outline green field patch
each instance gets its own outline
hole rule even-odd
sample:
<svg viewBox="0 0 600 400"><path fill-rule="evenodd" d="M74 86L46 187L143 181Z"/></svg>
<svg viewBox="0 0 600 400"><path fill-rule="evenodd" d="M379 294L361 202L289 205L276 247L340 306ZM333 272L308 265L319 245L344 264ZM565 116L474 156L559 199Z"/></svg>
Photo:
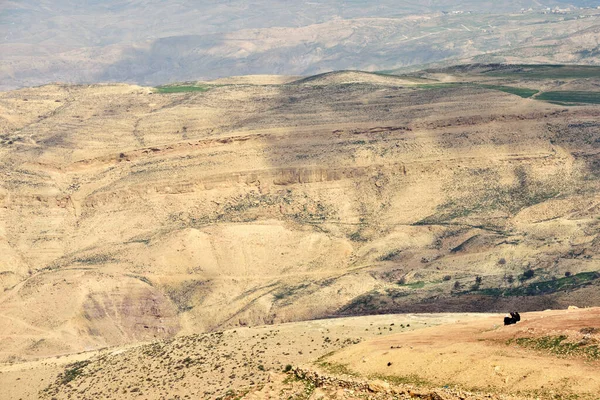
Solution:
<svg viewBox="0 0 600 400"><path fill-rule="evenodd" d="M526 88L508 86L498 85L479 84L466 82L440 82L438 83L433 83L421 84L415 85L419 88L426 89L441 89L458 87L462 87L483 88L491 90L495 90L511 94L516 95L523 98L530 98L539 92L538 90Z"/></svg>
<svg viewBox="0 0 600 400"><path fill-rule="evenodd" d="M164 86L159 86L154 89L159 93L175 93L196 92L205 92L210 90L210 86L206 85L162 85Z"/></svg>
<svg viewBox="0 0 600 400"><path fill-rule="evenodd" d="M419 281L415 282L402 284L399 284L399 286L414 289L419 289L424 287L425 286L425 282L423 281Z"/></svg>
<svg viewBox="0 0 600 400"><path fill-rule="evenodd" d="M572 91L552 91L548 92L544 92L535 97L537 99L546 101L563 105L578 104L584 103L585 104L600 104L600 92Z"/></svg>
<svg viewBox="0 0 600 400"><path fill-rule="evenodd" d="M482 84L477 86L492 90L496 90L511 94L516 95L523 98L530 98L539 92L538 90L526 88L506 86L496 85L490 85Z"/></svg>
<svg viewBox="0 0 600 400"><path fill-rule="evenodd" d="M553 280L537 282L535 282L525 286L503 289L499 288L488 288L477 291L477 293L485 295L498 297L503 296L531 296L547 294L578 288L589 284L600 279L600 272L585 272Z"/></svg>
<svg viewBox="0 0 600 400"><path fill-rule="evenodd" d="M490 71L483 72L483 74L488 76L507 77L507 76L534 79L563 79L600 78L600 67L596 66L578 65L498 65L493 67Z"/></svg>

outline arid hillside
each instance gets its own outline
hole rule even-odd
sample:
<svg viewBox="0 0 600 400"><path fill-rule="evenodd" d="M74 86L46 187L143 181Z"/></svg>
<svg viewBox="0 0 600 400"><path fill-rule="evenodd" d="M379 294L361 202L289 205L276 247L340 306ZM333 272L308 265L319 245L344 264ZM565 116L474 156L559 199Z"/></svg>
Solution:
<svg viewBox="0 0 600 400"><path fill-rule="evenodd" d="M337 316L391 312L506 311L517 307L520 311L600 304L598 267L599 143L598 73L585 68L525 77L527 69L508 72L496 66L431 71L402 77L344 71L291 81L274 77L240 78L214 83L190 83L153 88L126 85L48 86L0 93L0 360L28 359L231 328Z"/></svg>
<svg viewBox="0 0 600 400"><path fill-rule="evenodd" d="M187 335L135 346L119 347L84 353L0 366L1 398L26 400L51 399L179 399L194 398L232 400L237 399L322 399L473 400L596 399L599 388L600 351L598 347L600 332L600 308L566 309L521 314L521 321L514 325L502 326L502 314L412 314L351 317L243 328L202 334Z"/></svg>

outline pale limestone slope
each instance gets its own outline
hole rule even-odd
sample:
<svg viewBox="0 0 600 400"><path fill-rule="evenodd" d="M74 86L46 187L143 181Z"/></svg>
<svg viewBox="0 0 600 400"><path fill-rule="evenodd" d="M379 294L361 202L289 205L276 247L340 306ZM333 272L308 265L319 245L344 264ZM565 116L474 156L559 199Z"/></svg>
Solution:
<svg viewBox="0 0 600 400"><path fill-rule="evenodd" d="M0 350L3 356L35 357L174 335L239 326L317 318L332 315L391 311L502 310L515 304L530 310L572 302L585 305L599 302L595 285L539 297L494 297L470 290L477 276L483 276L482 288L519 288L518 276L527 268L537 269L535 281L598 270L596 140L597 106L566 108L472 86L430 89L415 86L363 83L344 84L344 80L321 85L218 86L201 93L157 94L151 89L125 85L49 86L0 94L2 133L0 149L0 248L6 249L0 263L0 318L3 328ZM455 281L467 293L455 293Z"/></svg>

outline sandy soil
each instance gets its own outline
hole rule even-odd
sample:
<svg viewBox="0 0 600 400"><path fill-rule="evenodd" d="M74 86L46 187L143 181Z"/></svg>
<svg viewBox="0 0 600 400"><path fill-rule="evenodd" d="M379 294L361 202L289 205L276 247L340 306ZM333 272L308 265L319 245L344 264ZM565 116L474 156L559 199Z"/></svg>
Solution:
<svg viewBox="0 0 600 400"><path fill-rule="evenodd" d="M386 376L404 379L412 383L423 383L430 386L456 386L477 391L536 396L543 398L585 398L594 399L600 391L600 361L583 356L578 356L576 352L557 355L549 349L536 350L518 345L516 338L540 338L564 335L572 342L583 346L583 340L597 346L600 336L600 308L527 313L522 315L522 321L515 325L503 326L499 316L492 316L478 320L431 328L407 333L390 335L380 339L374 339L343 350L328 358L332 362L341 363L362 376ZM580 331L585 328L595 328L594 334L585 334Z"/></svg>
<svg viewBox="0 0 600 400"><path fill-rule="evenodd" d="M215 398L231 393L261 391L268 382L283 382L282 373L287 364L298 365L312 362L329 353L362 341L402 331L420 330L434 325L481 319L479 314L442 314L438 315L393 315L341 318L249 328L243 328L210 334L184 336L173 339L135 347L114 348L82 354L0 366L0 386L4 389L1 400L66 398L91 399L102 398L123 399L143 397L148 399L183 398L187 395L198 398ZM73 362L86 362L79 375L67 383L60 373L74 368Z"/></svg>
<svg viewBox="0 0 600 400"><path fill-rule="evenodd" d="M389 315L343 318L238 329L210 334L194 335L127 348L114 348L95 352L0 367L0 385L5 388L3 400L44 398L113 399L145 398L150 399L186 398L263 399L405 399L416 398L444 400L473 399L521 400L526 399L594 399L600 387L597 347L600 336L600 308L545 311L522 314L522 320L515 325L502 326L502 314ZM575 343L564 352L565 347L532 347L518 339L541 342L561 335L561 344ZM597 350L594 357L580 351L594 346Z"/></svg>

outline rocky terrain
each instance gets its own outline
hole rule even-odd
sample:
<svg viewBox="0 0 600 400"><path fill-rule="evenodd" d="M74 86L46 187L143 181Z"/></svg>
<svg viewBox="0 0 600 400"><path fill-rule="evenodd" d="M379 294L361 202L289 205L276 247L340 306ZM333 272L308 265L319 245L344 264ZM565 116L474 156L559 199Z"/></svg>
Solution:
<svg viewBox="0 0 600 400"><path fill-rule="evenodd" d="M0 366L0 382L3 399L180 399L195 398L228 399L413 399L447 400L474 399L518 400L535 399L595 399L600 385L598 378L599 359L600 309L571 309L526 313L516 325L502 326L502 315L470 314L390 315L343 318L229 330L197 335L184 336L132 347L116 348L11 365Z"/></svg>
<svg viewBox="0 0 600 400"><path fill-rule="evenodd" d="M193 399L381 399L476 400L597 399L600 386L600 8L595 0L440 0L424 2L290 1L8 0L0 2L0 400ZM520 311L523 318L515 325L502 325L505 312Z"/></svg>
<svg viewBox="0 0 600 400"><path fill-rule="evenodd" d="M408 312L499 312L598 305L598 140L597 69L580 67L546 68L479 65L399 76L352 72L331 73L298 80L270 77L240 78L214 83L190 83L153 88L125 85L47 86L0 93L0 288L0 360L13 362L240 327L340 316Z"/></svg>

